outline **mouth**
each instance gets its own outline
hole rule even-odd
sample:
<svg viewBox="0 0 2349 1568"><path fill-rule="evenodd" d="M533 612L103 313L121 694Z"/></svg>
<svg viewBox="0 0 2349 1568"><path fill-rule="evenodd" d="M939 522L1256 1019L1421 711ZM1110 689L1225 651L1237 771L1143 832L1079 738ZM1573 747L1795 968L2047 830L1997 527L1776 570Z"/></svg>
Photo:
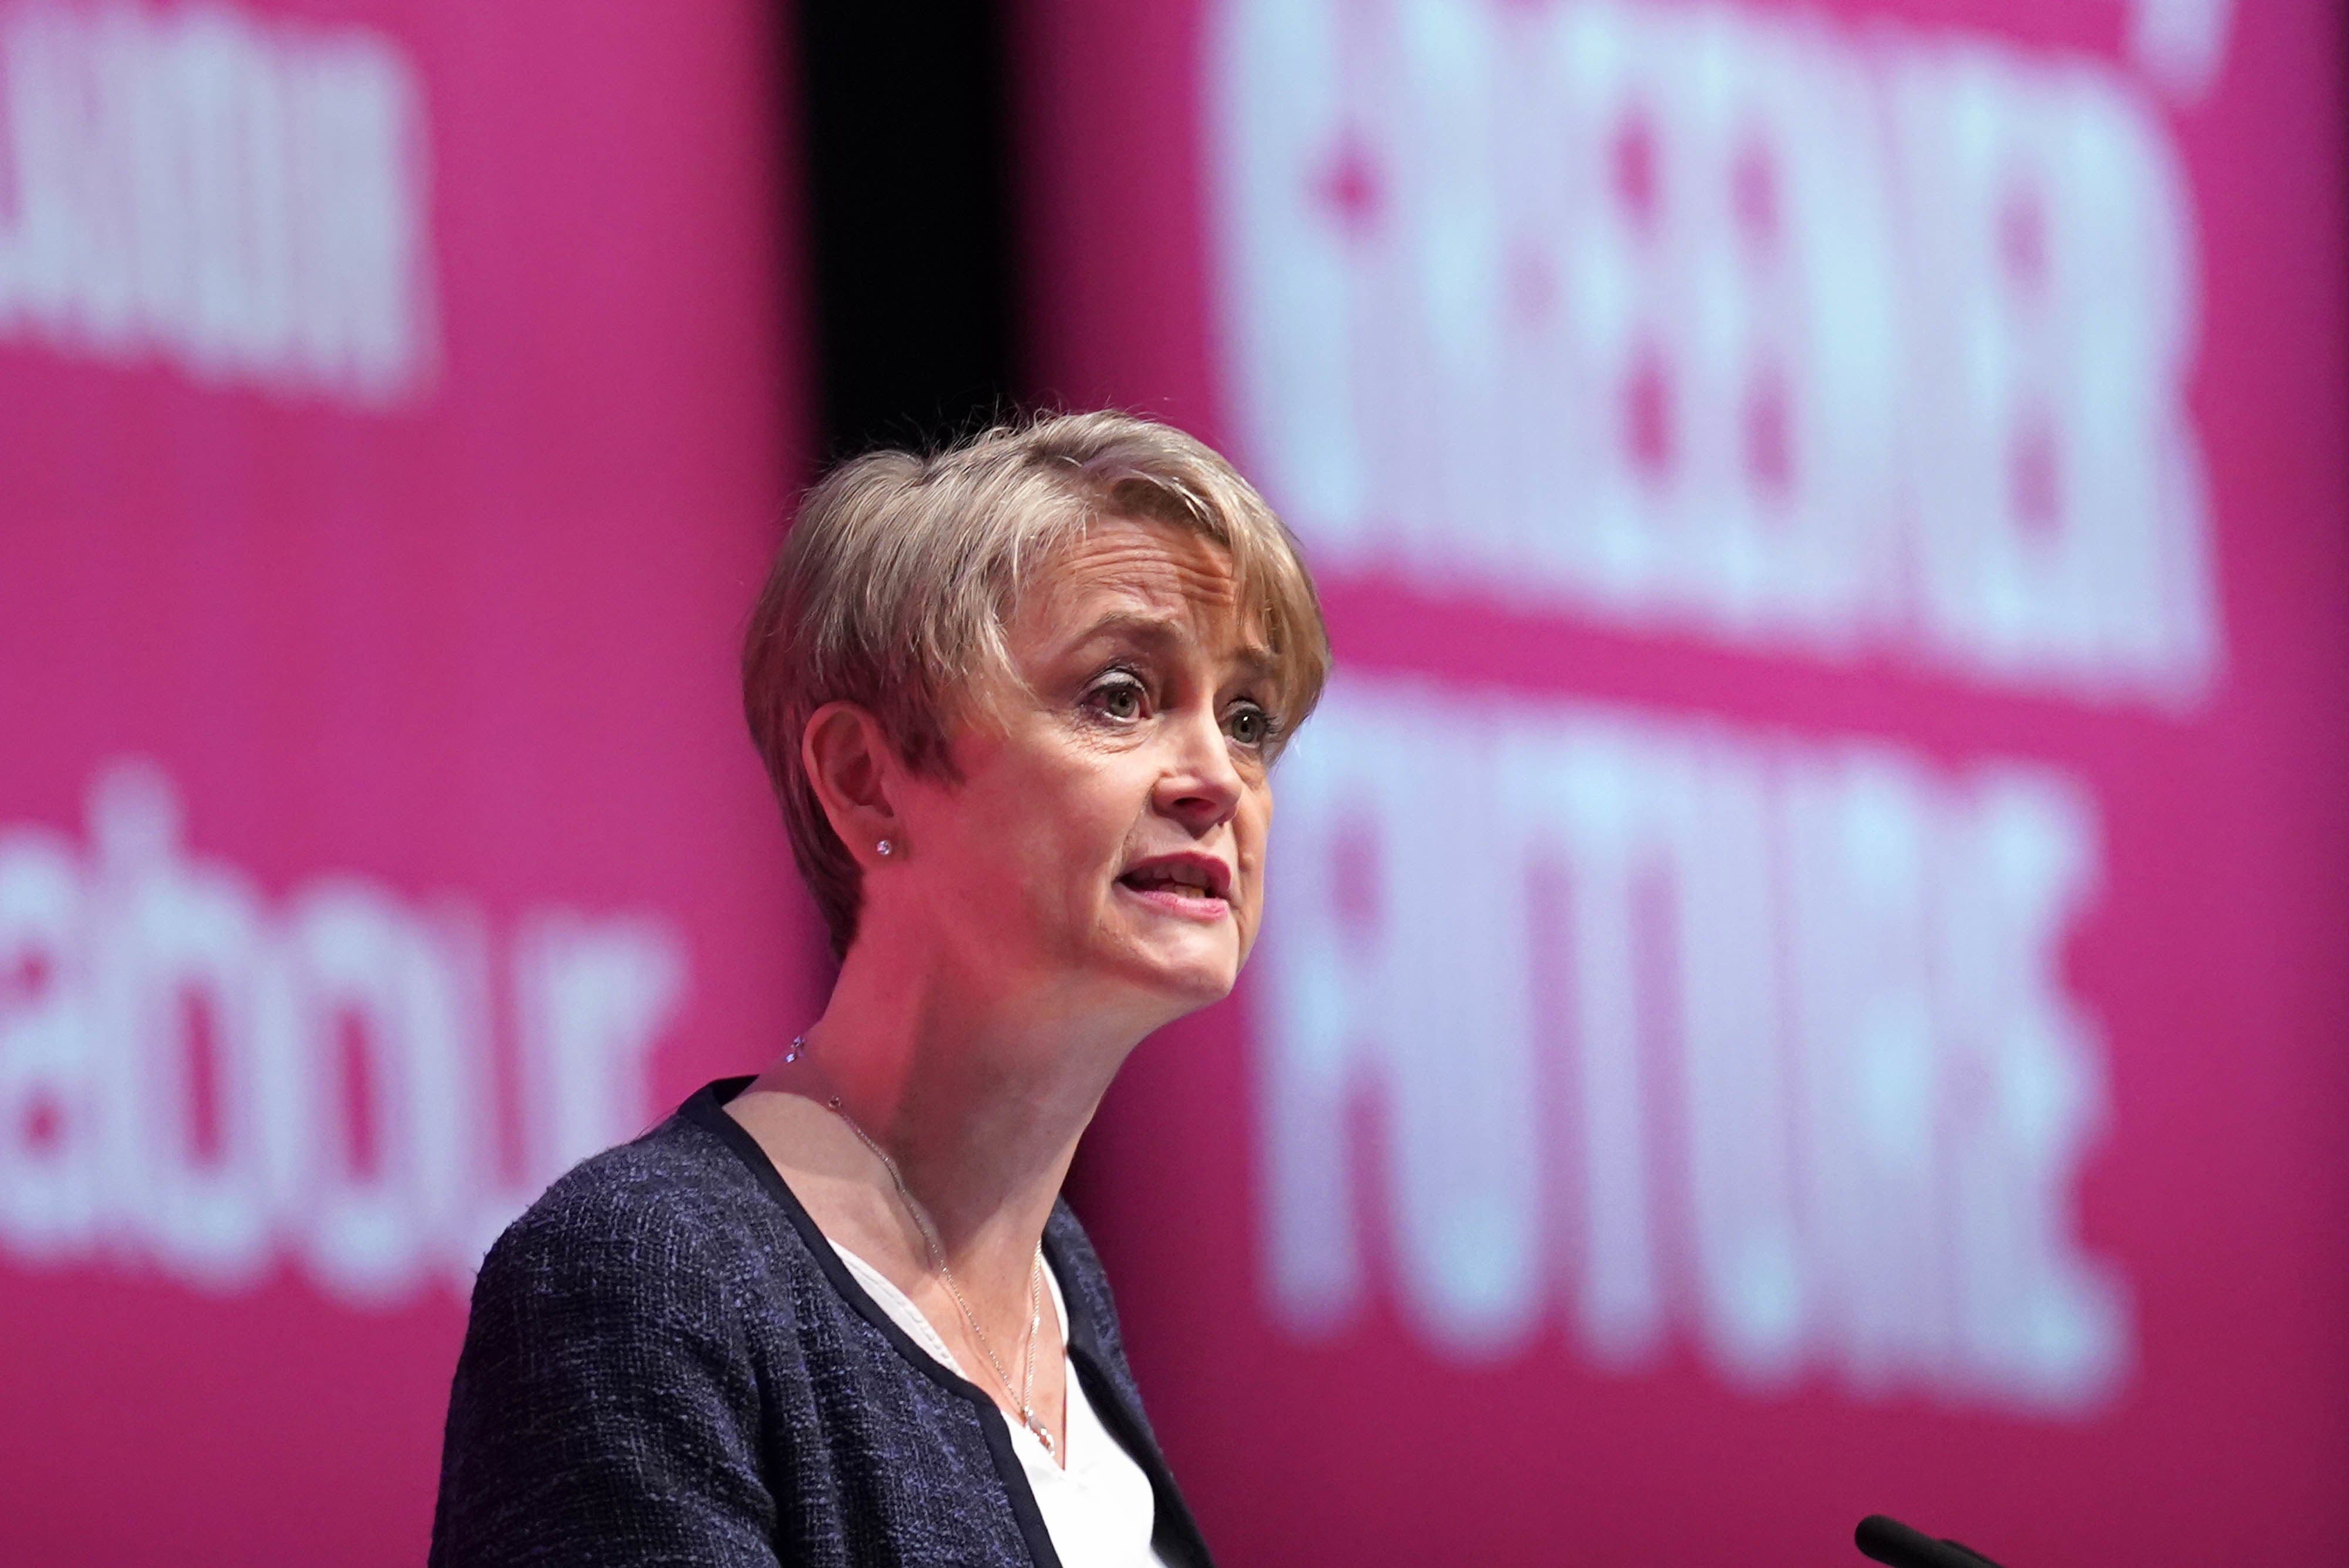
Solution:
<svg viewBox="0 0 2349 1568"><path fill-rule="evenodd" d="M1227 911L1231 877L1230 869L1219 859L1203 855L1186 854L1154 857L1132 866L1116 878L1119 887L1172 912L1202 919L1219 919Z"/></svg>

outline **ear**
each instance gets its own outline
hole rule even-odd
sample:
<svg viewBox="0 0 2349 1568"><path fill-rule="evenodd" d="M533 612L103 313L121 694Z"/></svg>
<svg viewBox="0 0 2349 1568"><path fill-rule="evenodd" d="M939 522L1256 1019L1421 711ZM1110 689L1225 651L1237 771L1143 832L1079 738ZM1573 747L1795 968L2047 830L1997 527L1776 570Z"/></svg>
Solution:
<svg viewBox="0 0 2349 1568"><path fill-rule="evenodd" d="M882 840L898 840L903 831L890 795L902 767L880 723L868 711L847 701L833 701L819 708L809 718L802 741L802 766L833 830L859 866L869 872L882 858L874 846Z"/></svg>

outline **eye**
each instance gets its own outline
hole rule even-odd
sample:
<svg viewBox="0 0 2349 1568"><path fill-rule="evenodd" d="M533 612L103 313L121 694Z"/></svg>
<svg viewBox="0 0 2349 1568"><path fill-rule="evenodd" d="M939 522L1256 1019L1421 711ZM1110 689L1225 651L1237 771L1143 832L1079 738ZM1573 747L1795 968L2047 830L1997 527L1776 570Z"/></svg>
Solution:
<svg viewBox="0 0 2349 1568"><path fill-rule="evenodd" d="M1224 721L1225 732L1234 742L1252 749L1261 749L1270 741L1274 728L1272 718L1260 705L1251 701L1242 700L1227 710Z"/></svg>
<svg viewBox="0 0 2349 1568"><path fill-rule="evenodd" d="M1145 704L1146 692L1141 681L1129 672L1115 672L1097 683L1086 693L1086 703L1094 711L1114 720L1130 721L1142 716Z"/></svg>

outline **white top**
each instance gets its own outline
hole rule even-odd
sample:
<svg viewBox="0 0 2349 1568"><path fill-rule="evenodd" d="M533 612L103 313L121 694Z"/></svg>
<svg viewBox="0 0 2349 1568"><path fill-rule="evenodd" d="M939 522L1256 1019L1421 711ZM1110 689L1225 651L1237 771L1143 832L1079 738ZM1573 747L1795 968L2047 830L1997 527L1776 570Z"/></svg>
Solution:
<svg viewBox="0 0 2349 1568"><path fill-rule="evenodd" d="M1151 1545L1154 1524L1154 1498L1145 1471L1101 1423L1064 1352L1066 1406L1062 1446L1067 1463L1064 1469L1024 1425L999 1407L1056 1552L1066 1568L1165 1568ZM833 1241L833 1246L857 1281L907 1335L944 1366L978 1384L992 1375L984 1367L975 1374L960 1366L936 1328L906 1295L865 1261ZM1048 1262L1043 1271L1066 1346L1068 1318L1060 1283Z"/></svg>

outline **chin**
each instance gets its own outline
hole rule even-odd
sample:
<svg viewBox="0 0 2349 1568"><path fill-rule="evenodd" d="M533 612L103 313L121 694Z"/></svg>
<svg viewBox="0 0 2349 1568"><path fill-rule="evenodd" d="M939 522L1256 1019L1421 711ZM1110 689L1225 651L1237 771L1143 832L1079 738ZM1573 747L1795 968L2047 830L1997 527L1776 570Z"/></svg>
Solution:
<svg viewBox="0 0 2349 1568"><path fill-rule="evenodd" d="M1171 953L1130 955L1128 963L1121 966L1129 983L1135 982L1167 1005L1169 1020L1214 1003L1229 994L1237 981L1238 963L1235 954L1228 951L1218 953Z"/></svg>
<svg viewBox="0 0 2349 1568"><path fill-rule="evenodd" d="M1218 968L1213 973L1185 974L1168 987L1170 994L1178 997L1186 1012L1213 1004L1229 995L1237 981L1237 967L1228 965Z"/></svg>

